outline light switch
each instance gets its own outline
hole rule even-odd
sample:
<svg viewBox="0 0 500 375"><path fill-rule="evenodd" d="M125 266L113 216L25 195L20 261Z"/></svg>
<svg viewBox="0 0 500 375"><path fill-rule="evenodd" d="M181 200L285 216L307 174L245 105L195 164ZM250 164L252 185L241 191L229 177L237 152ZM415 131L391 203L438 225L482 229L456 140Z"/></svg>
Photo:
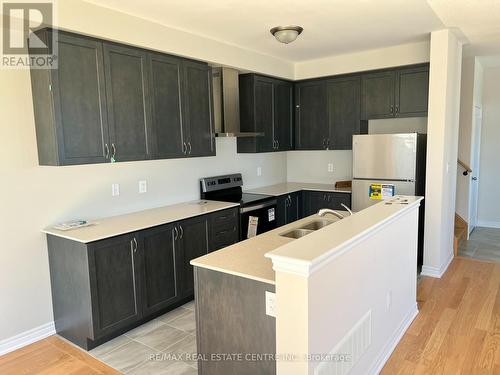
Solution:
<svg viewBox="0 0 500 375"><path fill-rule="evenodd" d="M119 184L114 183L113 185L112 183L112 196L119 196L120 194L120 189Z"/></svg>
<svg viewBox="0 0 500 375"><path fill-rule="evenodd" d="M267 291L265 292L266 306L266 315L274 317L276 317L276 294L272 292Z"/></svg>
<svg viewBox="0 0 500 375"><path fill-rule="evenodd" d="M148 192L147 191L147 182L146 180L143 180L139 181L139 192L140 194Z"/></svg>
<svg viewBox="0 0 500 375"><path fill-rule="evenodd" d="M261 167L257 167L257 176L261 176L262 174L262 168Z"/></svg>
<svg viewBox="0 0 500 375"><path fill-rule="evenodd" d="M334 171L333 167L333 163L328 163L328 172L332 172L331 173Z"/></svg>

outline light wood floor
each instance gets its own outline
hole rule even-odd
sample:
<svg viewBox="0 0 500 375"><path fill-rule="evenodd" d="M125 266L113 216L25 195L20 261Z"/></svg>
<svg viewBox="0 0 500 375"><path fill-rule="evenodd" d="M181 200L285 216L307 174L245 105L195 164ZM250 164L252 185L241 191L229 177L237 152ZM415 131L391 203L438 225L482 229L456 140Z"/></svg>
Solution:
<svg viewBox="0 0 500 375"><path fill-rule="evenodd" d="M422 278L418 287L419 314L399 344L382 371L382 375L411 374L444 374L448 375L462 374L466 375L479 374L500 374L500 263L491 263L463 258L456 258L442 279ZM117 374L116 371L57 337L53 336L46 339L6 355L0 358L0 375L18 374L69 374L74 375Z"/></svg>
<svg viewBox="0 0 500 375"><path fill-rule="evenodd" d="M409 374L468 374L500 374L500 263L491 263L463 258L455 258L445 275L441 279L423 278L418 285L418 302L420 312L398 345L382 372L383 375Z"/></svg>
<svg viewBox="0 0 500 375"><path fill-rule="evenodd" d="M119 373L86 353L56 336L55 335L0 357L0 375L7 375L34 374L53 375L114 375Z"/></svg>

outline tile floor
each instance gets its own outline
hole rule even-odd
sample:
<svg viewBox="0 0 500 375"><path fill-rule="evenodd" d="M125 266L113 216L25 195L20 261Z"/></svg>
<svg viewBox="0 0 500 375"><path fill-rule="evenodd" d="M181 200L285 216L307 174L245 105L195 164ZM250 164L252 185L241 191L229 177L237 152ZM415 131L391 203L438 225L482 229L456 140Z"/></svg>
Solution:
<svg viewBox="0 0 500 375"><path fill-rule="evenodd" d="M132 330L88 352L94 357L121 372L128 375L154 374L183 375L197 375L196 361L190 361L189 356L196 353L194 302L192 301L170 312Z"/></svg>
<svg viewBox="0 0 500 375"><path fill-rule="evenodd" d="M463 241L459 246L458 255L471 258L500 262L500 229L492 228L476 227L467 241Z"/></svg>

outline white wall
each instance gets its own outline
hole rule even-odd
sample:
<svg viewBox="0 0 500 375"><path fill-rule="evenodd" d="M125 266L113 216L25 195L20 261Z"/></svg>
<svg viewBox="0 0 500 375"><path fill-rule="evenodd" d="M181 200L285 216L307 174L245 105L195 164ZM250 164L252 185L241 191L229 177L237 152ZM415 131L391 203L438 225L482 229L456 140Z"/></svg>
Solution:
<svg viewBox="0 0 500 375"><path fill-rule="evenodd" d="M477 58L473 57L468 57L463 59L462 66L461 89L460 109L459 132L458 158L469 166L473 167L474 159L472 152L474 132L473 131L475 118L474 117L474 106L482 107L483 75L483 69ZM457 170L456 212L468 223L472 222L470 207L470 187L472 175L463 176L464 169L459 166Z"/></svg>
<svg viewBox="0 0 500 375"><path fill-rule="evenodd" d="M341 180L348 180L352 178L352 150L330 150L328 151L293 151L287 153L287 180L291 182L303 182L332 183ZM333 164L333 172L328 172L328 163Z"/></svg>
<svg viewBox="0 0 500 375"><path fill-rule="evenodd" d="M363 71L397 66L429 62L429 41L423 42L413 43L383 48L364 51L312 60L296 63L295 68L295 79L305 79L315 77Z"/></svg>
<svg viewBox="0 0 500 375"><path fill-rule="evenodd" d="M422 273L429 276L440 277L445 271L453 256L453 241L455 206L459 120L460 90L462 52L462 44L451 30L441 30L431 33L430 71L427 146L427 173L425 203L425 221L424 262Z"/></svg>
<svg viewBox="0 0 500 375"><path fill-rule="evenodd" d="M368 134L387 134L410 133L415 133L427 134L427 117L412 117L410 118L402 118L384 119L368 120Z"/></svg>
<svg viewBox="0 0 500 375"><path fill-rule="evenodd" d="M498 198L498 193L500 185L499 149L500 131L500 67L493 68L484 68L483 115L481 138L481 148L479 182L478 221L479 226L495 227L500 228L500 201Z"/></svg>

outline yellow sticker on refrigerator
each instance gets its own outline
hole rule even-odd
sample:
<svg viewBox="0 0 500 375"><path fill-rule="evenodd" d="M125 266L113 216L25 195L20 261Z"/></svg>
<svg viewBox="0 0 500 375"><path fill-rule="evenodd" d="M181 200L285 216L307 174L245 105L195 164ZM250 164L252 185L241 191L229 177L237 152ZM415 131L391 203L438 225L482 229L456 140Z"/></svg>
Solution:
<svg viewBox="0 0 500 375"><path fill-rule="evenodd" d="M369 191L369 195L370 199L375 200L383 200L388 199L394 196L395 194L395 186L392 184L371 184L370 187Z"/></svg>

